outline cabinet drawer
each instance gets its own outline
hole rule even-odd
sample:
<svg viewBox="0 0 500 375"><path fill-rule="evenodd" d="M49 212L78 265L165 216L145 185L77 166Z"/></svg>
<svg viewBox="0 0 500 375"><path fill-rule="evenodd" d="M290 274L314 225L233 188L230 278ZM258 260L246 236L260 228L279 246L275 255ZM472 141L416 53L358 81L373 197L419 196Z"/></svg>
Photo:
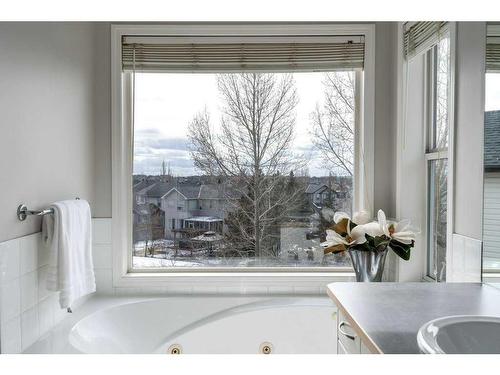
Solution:
<svg viewBox="0 0 500 375"><path fill-rule="evenodd" d="M339 310L338 315L338 322L337 331L338 339L346 353L351 354L361 354L361 341L359 337L356 332L352 328L346 319L345 316L341 310Z"/></svg>
<svg viewBox="0 0 500 375"><path fill-rule="evenodd" d="M340 341L341 340L337 340L337 354L348 354L345 349L343 345Z"/></svg>

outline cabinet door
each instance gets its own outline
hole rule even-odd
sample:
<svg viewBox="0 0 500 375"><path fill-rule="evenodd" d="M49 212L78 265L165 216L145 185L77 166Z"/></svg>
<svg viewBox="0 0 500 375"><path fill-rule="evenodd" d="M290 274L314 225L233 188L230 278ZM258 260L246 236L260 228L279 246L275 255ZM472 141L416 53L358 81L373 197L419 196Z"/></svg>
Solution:
<svg viewBox="0 0 500 375"><path fill-rule="evenodd" d="M338 315L338 321L337 330L338 340L343 346L347 354L361 354L361 341L358 335L350 325L346 319L344 313L339 308Z"/></svg>
<svg viewBox="0 0 500 375"><path fill-rule="evenodd" d="M343 345L340 341L341 340L337 340L337 354L349 354L346 351L346 350Z"/></svg>

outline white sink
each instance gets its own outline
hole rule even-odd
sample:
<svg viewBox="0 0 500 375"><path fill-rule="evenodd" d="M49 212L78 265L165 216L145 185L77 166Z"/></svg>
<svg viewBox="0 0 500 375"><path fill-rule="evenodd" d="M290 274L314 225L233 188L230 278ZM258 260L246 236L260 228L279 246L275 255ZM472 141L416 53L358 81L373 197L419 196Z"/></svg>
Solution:
<svg viewBox="0 0 500 375"><path fill-rule="evenodd" d="M427 322L419 330L417 337L418 344L420 349L423 353L436 354L500 354L500 317L480 316L448 316Z"/></svg>

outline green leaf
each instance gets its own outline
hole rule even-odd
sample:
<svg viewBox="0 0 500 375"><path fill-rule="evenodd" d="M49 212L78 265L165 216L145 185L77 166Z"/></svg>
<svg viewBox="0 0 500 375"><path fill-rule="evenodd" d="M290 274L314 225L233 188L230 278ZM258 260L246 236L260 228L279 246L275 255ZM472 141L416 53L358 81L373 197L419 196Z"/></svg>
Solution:
<svg viewBox="0 0 500 375"><path fill-rule="evenodd" d="M394 240L390 241L389 245L394 252L401 258L407 261L410 259L410 251L413 244L411 245L407 245Z"/></svg>

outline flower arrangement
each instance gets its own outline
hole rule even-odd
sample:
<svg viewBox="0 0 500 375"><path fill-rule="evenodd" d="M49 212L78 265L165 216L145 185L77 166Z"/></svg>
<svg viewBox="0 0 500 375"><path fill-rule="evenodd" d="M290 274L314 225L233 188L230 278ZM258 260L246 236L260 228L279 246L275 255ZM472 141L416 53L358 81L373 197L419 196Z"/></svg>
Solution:
<svg viewBox="0 0 500 375"><path fill-rule="evenodd" d="M326 241L321 243L324 249L324 254L336 253L353 250L379 252L383 252L389 247L400 257L405 260L410 260L410 249L414 246L416 233L410 229L410 223L407 219L397 222L387 220L384 212L379 209L377 217L378 221L372 221L371 216L368 211L364 210L354 213L352 220L346 212L337 212L333 213L332 210L326 209L322 213L323 218L330 222L329 229L326 229Z"/></svg>

